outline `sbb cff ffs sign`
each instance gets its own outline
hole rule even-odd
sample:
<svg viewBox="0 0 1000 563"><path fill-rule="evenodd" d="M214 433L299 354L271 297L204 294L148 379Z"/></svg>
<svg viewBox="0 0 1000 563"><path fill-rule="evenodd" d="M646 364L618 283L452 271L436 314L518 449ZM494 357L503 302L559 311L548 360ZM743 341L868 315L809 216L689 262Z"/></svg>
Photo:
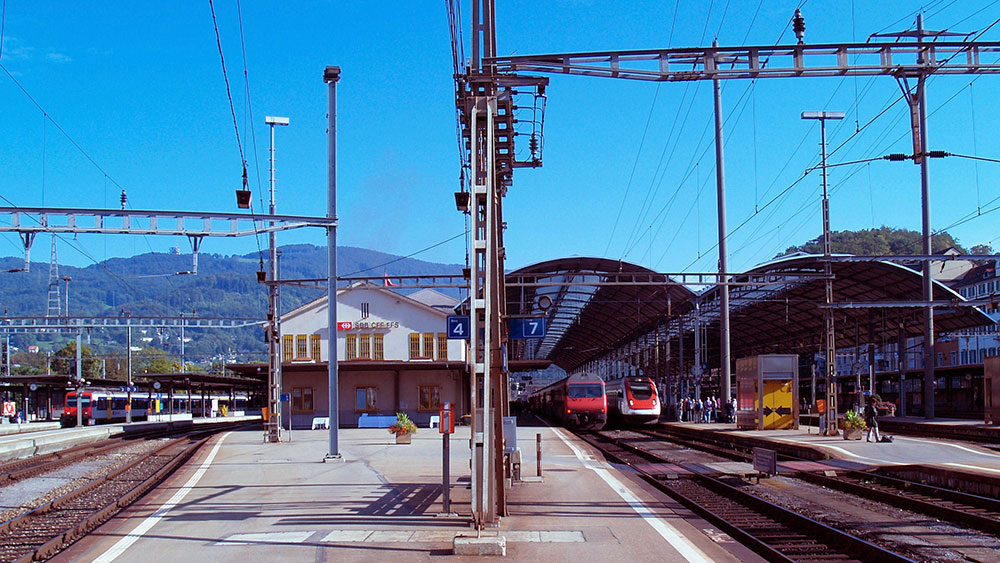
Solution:
<svg viewBox="0 0 1000 563"><path fill-rule="evenodd" d="M337 325L337 330L340 331L348 330L352 330L353 326L353 322L348 321L346 322L338 322Z"/></svg>

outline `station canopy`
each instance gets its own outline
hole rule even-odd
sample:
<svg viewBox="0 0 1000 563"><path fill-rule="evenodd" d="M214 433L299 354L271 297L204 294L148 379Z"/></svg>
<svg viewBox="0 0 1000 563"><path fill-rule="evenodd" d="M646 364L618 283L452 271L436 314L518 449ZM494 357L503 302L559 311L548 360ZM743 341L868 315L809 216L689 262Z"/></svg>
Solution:
<svg viewBox="0 0 1000 563"><path fill-rule="evenodd" d="M547 261L524 267L506 274L506 311L509 318L544 317L546 321L546 335L543 339L513 340L508 344L514 348L512 356L515 360L531 360L546 359L565 369L570 370L592 359L599 358L631 336L653 328L660 319L673 315L675 307L689 303L695 294L686 287L675 283L665 275L634 264L616 260L590 257L571 257Z"/></svg>
<svg viewBox="0 0 1000 563"><path fill-rule="evenodd" d="M675 366L682 337L689 362L694 348L694 320L702 327L710 367L718 365L720 288L711 287L697 294L660 273L626 262L596 258L573 257L547 261L522 268L507 274L507 316L545 316L548 334L541 340L511 340L514 359L547 359L569 371L659 329L671 341ZM823 305L825 292L823 256L795 255L765 263L731 279L739 285L730 286L730 323L731 359L765 353L811 354L820 351L824 329ZM855 307L834 309L836 347L896 342L901 324L907 336L921 336L923 308L913 303L922 300L922 274L907 267L886 261L833 261L833 304ZM985 313L971 306L934 309L935 332L954 332L994 323ZM965 301L960 295L939 282L934 282L934 300ZM754 284L769 275L774 283ZM885 306L861 306L881 301ZM800 273L814 276L795 278Z"/></svg>

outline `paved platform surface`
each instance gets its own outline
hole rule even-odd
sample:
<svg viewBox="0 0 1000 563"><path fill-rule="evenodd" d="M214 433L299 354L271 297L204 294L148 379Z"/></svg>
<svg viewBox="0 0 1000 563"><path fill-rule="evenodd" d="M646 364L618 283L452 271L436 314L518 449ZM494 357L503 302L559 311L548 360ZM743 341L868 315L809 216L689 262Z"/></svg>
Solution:
<svg viewBox="0 0 1000 563"><path fill-rule="evenodd" d="M441 437L436 430L421 429L410 445L396 445L385 429L342 429L338 435L343 462L322 462L329 446L327 430L293 431L291 443L262 444L260 431L236 431L225 434L167 484L60 555L58 561L118 561L171 562L196 558L215 562L280 561L420 561L451 554L455 534L475 534L469 527L469 429L460 427L451 440L452 514L442 514L441 483L442 452ZM508 489L509 515L501 519L500 527L482 533L504 535L509 559L547 561L760 561L757 557L720 531L648 487L631 469L614 467L596 458L590 447L560 429L518 427L519 444L524 454L523 481ZM535 433L543 434L543 478L535 479Z"/></svg>
<svg viewBox="0 0 1000 563"><path fill-rule="evenodd" d="M863 466L884 466L917 464L980 472L994 476L1000 476L1000 453L993 449L964 442L955 442L938 438L929 438L895 435L893 443L878 443L861 440L844 440L842 436L820 436L816 427L802 427L798 430L737 430L733 424L668 423L702 431L716 431L774 441L798 444L817 449L829 455L833 460L818 463L839 465L846 468L855 464ZM961 424L961 421L942 421L938 424ZM964 421L965 424L976 424L976 421Z"/></svg>

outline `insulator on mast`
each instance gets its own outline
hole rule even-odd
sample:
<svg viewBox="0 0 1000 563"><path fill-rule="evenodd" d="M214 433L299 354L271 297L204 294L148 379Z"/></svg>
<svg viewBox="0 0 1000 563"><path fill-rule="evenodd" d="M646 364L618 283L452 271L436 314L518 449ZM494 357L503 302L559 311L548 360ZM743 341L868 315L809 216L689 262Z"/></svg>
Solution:
<svg viewBox="0 0 1000 563"><path fill-rule="evenodd" d="M802 44L803 42L805 27L804 18L802 17L800 9L796 9L794 14L793 21L793 30L799 44Z"/></svg>

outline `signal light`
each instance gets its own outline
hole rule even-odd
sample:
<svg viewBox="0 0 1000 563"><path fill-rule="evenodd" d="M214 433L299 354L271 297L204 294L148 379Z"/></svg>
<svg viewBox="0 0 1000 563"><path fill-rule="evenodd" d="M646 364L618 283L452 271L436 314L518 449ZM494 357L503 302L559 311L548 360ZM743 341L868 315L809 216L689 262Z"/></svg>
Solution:
<svg viewBox="0 0 1000 563"><path fill-rule="evenodd" d="M238 208L243 209L249 209L251 201L251 190L236 190L236 194L237 204Z"/></svg>
<svg viewBox="0 0 1000 563"><path fill-rule="evenodd" d="M566 414L571 414L571 410L569 409L567 409L566 412Z"/></svg>

